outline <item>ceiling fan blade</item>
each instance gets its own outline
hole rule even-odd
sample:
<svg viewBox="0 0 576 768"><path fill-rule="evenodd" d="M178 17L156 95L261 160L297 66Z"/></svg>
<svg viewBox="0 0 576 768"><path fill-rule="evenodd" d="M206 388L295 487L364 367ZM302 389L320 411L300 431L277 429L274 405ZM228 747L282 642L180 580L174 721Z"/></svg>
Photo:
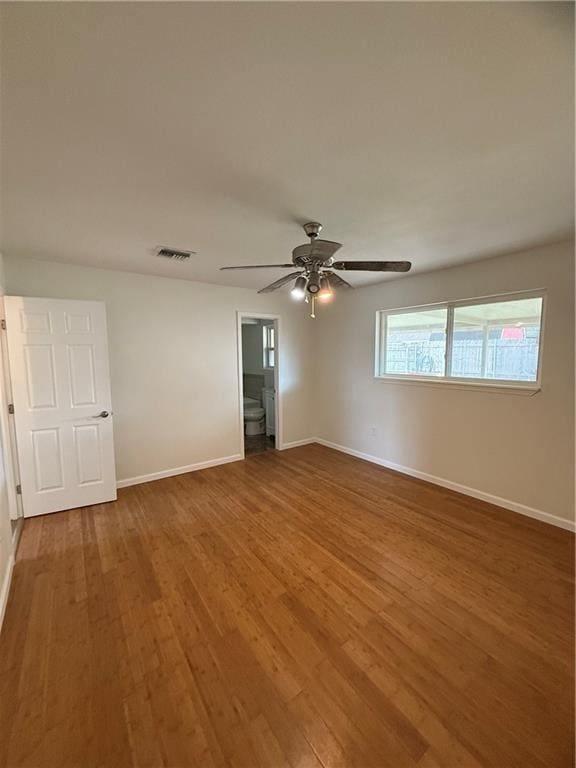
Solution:
<svg viewBox="0 0 576 768"><path fill-rule="evenodd" d="M293 268L295 264L291 263L287 264L286 263L282 264L262 264L258 265L236 266L229 266L221 267L220 270L244 270L249 269L272 268Z"/></svg>
<svg viewBox="0 0 576 768"><path fill-rule="evenodd" d="M303 273L302 271L298 271L286 275L263 288L258 291L258 293L266 293L271 292L281 287Z"/></svg>
<svg viewBox="0 0 576 768"><path fill-rule="evenodd" d="M332 288L335 289L341 288L346 289L351 289L354 287L352 285L335 273L330 271L325 271L323 274L327 277Z"/></svg>
<svg viewBox="0 0 576 768"><path fill-rule="evenodd" d="M406 272L410 270L411 266L411 262L405 261L339 261L333 263L330 268L340 270L395 272Z"/></svg>

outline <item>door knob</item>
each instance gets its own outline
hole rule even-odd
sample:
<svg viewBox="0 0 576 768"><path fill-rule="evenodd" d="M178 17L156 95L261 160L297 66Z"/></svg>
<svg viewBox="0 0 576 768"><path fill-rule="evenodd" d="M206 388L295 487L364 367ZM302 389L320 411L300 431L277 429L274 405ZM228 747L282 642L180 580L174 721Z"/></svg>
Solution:
<svg viewBox="0 0 576 768"><path fill-rule="evenodd" d="M93 418L107 418L111 415L109 411L103 410L96 416Z"/></svg>

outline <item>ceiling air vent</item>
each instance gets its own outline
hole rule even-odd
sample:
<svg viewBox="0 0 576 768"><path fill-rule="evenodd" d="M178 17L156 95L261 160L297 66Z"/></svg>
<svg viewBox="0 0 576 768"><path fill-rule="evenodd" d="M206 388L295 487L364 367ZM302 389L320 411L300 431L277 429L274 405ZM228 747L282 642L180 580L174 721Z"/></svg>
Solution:
<svg viewBox="0 0 576 768"><path fill-rule="evenodd" d="M196 253L192 251L183 250L162 246L157 249L156 254L158 257L162 257L174 260L184 261L188 259Z"/></svg>

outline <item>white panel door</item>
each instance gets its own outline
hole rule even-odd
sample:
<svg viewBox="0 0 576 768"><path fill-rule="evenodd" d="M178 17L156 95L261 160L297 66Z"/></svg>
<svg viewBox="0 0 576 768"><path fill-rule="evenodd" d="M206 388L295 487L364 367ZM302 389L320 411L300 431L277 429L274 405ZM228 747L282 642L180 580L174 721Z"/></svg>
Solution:
<svg viewBox="0 0 576 768"><path fill-rule="evenodd" d="M102 302L19 297L5 297L6 326L23 505L24 517L116 500L116 485L105 307Z"/></svg>

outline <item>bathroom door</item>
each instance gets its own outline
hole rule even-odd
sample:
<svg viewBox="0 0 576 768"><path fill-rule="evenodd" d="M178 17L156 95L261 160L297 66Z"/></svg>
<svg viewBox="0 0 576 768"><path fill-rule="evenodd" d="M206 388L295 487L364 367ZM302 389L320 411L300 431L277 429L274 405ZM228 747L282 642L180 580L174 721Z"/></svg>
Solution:
<svg viewBox="0 0 576 768"><path fill-rule="evenodd" d="M5 297L6 326L18 456L24 517L116 500L116 484L105 306L102 302L19 297Z"/></svg>

